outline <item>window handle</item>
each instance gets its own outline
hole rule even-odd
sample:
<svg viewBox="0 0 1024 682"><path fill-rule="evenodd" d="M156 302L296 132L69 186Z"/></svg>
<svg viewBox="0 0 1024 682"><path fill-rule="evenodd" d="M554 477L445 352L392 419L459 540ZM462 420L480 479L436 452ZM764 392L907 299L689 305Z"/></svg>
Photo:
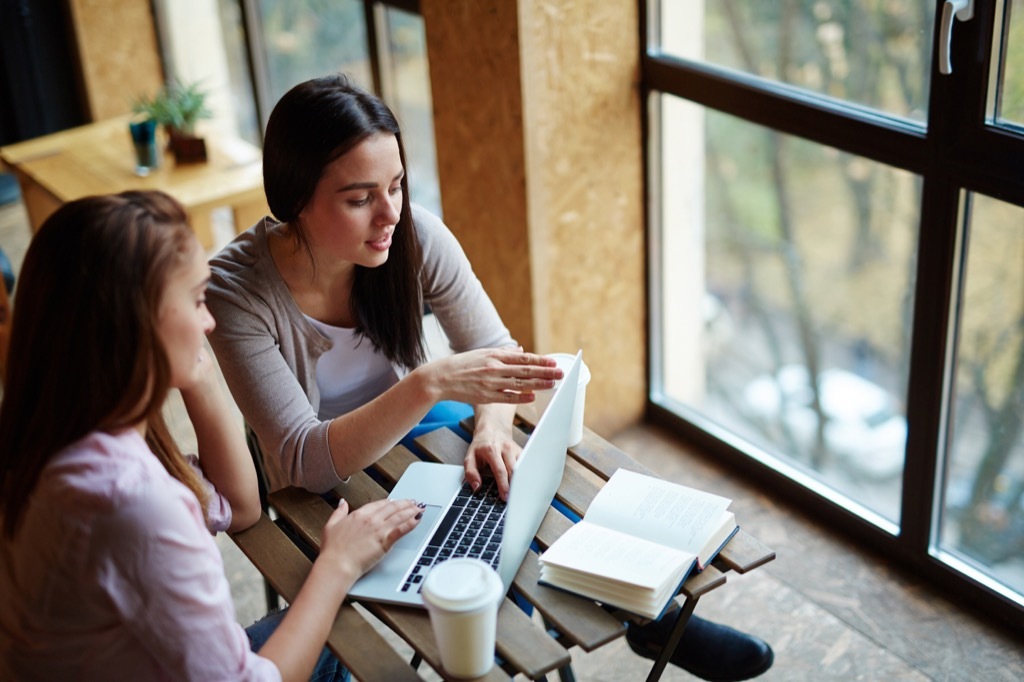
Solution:
<svg viewBox="0 0 1024 682"><path fill-rule="evenodd" d="M952 74L952 67L950 55L953 27L953 18L955 13L956 18L962 21L967 21L973 18L974 0L944 0L941 21L939 63L940 74L947 75Z"/></svg>

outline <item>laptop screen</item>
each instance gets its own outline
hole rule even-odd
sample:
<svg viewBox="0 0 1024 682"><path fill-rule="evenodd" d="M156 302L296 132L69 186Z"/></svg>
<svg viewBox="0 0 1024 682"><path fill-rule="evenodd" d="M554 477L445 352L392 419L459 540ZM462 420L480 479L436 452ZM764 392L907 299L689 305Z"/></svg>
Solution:
<svg viewBox="0 0 1024 682"><path fill-rule="evenodd" d="M529 438L512 476L504 527L504 534L499 572L505 586L510 585L560 484L564 467L583 351L579 350L568 373L564 378Z"/></svg>

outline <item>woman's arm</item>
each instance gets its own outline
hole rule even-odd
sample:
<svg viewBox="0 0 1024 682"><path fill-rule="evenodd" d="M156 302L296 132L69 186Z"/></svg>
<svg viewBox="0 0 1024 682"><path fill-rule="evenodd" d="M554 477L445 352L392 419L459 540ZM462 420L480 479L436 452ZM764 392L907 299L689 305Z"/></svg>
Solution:
<svg viewBox="0 0 1024 682"><path fill-rule="evenodd" d="M285 680L308 680L339 608L355 580L377 563L397 540L414 528L422 514L419 507L412 501L382 500L368 504L350 514L346 503L343 499L324 527L321 552L303 586L278 627L258 653L274 662Z"/></svg>
<svg viewBox="0 0 1024 682"><path fill-rule="evenodd" d="M89 567L88 575L101 574L109 603L164 673L174 680L273 679L268 660L276 666L283 680L308 680L342 602L355 580L380 560L395 542L417 525L422 511L412 500L379 500L350 513L343 500L324 526L320 552L307 579L283 619L256 656L250 649L245 633L235 620L230 593L218 550L194 508L195 498L181 486L170 486L162 469L148 487L133 487L121 497L116 507L96 517L87 557L96 564Z"/></svg>
<svg viewBox="0 0 1024 682"><path fill-rule="evenodd" d="M253 278L241 279L249 274L246 268L238 266L242 273L232 278L215 271L207 295L207 305L218 324L208 337L233 398L248 425L254 430L264 451L266 469L271 489L290 484L318 493L329 490L340 482L331 460L327 434L329 424L319 420L311 401L311 392L315 390L315 357L310 346L316 340L307 336L309 331L298 327L309 323L289 318L282 304L273 305L267 302L273 292L260 292L259 286L273 286Z"/></svg>
<svg viewBox="0 0 1024 682"><path fill-rule="evenodd" d="M330 422L329 439L333 462L339 476L346 477L372 464L418 423L434 404L444 399L474 404L500 403L484 410L484 424L492 426L503 420L509 440L515 405L534 401L533 392L550 388L562 376L553 359L507 348L470 351L440 359L417 368L379 397L348 414L336 418ZM501 459L485 458L489 467L504 469ZM507 496L507 474L503 493ZM467 478L474 484L467 467ZM478 472L474 483L480 484Z"/></svg>
<svg viewBox="0 0 1024 682"><path fill-rule="evenodd" d="M456 238L438 217L414 205L414 215L424 254L423 285L425 297L455 351L460 352L478 348L515 346L514 341L476 275ZM474 405L475 423L473 438L465 459L466 478L471 484L480 485L480 471L489 468L496 479L502 499L507 499L510 473L521 451L512 436L512 425L515 412L514 405L468 401ZM556 379L562 377L560 373L547 375Z"/></svg>
<svg viewBox="0 0 1024 682"><path fill-rule="evenodd" d="M250 651L246 634L237 621L220 553L197 508L195 497L182 486L174 485L162 468L153 475L142 478L142 484L127 487L107 511L96 516L88 546L81 554L86 563L82 575L103 577L98 586L105 592L112 611L147 655L153 657L164 678L179 680L273 680L279 676L272 663Z"/></svg>
<svg viewBox="0 0 1024 682"><path fill-rule="evenodd" d="M242 530L252 525L259 519L261 512L255 469L241 429L218 382L213 362L208 352L204 349L201 362L208 365L201 381L181 390L184 405L195 431L198 445L199 464L205 476L228 501L232 511L232 520L228 530L232 532Z"/></svg>
<svg viewBox="0 0 1024 682"><path fill-rule="evenodd" d="M291 366L283 355L282 347L298 348L304 338L302 331L287 327L278 331L283 337L277 340L271 330L290 321L272 321L263 317L271 312L251 309L238 292L212 288L208 292L208 304L218 322L210 340L236 403L264 446L267 459L276 458L275 464L289 483L316 492L324 492L348 476L372 464L398 442L439 400L456 400L472 404L499 402L508 404L533 401L532 391L550 388L561 375L553 360L512 348L476 350L444 358L416 368L382 395L350 413L328 421L319 420L296 374L306 374L299 364L313 364L315 359L298 355Z"/></svg>
<svg viewBox="0 0 1024 682"><path fill-rule="evenodd" d="M481 483L481 468L489 469L496 480L501 498L507 500L512 471L523 449L513 440L512 427L516 409L516 405L486 404L474 404L475 424L472 441L468 449L464 464L467 481L476 489Z"/></svg>
<svg viewBox="0 0 1024 682"><path fill-rule="evenodd" d="M469 307L459 323L444 326L458 349L491 348L449 357L417 368L377 399L337 419L321 422L311 401L316 389L315 364L324 342L299 315L285 286L257 247L260 229L242 236L212 263L213 277L207 293L207 304L218 323L209 338L235 402L264 447L272 486L288 483L315 492L326 492L347 476L375 462L416 425L438 400L449 399L475 404L490 402L528 402L534 398L528 392L550 388L561 375L552 361L498 346L511 346L511 339L472 273L457 242L435 216L426 230L440 234L440 239L425 239L424 288L433 295L432 302L447 321L464 304ZM462 286L468 276L473 286ZM454 270L445 263L454 258Z"/></svg>

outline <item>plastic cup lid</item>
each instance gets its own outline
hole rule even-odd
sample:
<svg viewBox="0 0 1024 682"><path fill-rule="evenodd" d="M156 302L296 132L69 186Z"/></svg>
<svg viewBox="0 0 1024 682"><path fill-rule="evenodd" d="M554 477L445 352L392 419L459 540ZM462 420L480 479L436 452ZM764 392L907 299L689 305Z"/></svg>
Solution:
<svg viewBox="0 0 1024 682"><path fill-rule="evenodd" d="M572 366L572 364L575 359L575 354L563 353L552 353L545 356L555 359L559 368L563 370L564 373L568 373ZM581 364L578 385L587 385L591 378L591 374L585 362L581 360Z"/></svg>
<svg viewBox="0 0 1024 682"><path fill-rule="evenodd" d="M503 585L496 571L487 563L479 559L463 558L456 558L439 563L430 570L424 583L422 594L426 603L448 611L471 611L497 602L504 592Z"/></svg>

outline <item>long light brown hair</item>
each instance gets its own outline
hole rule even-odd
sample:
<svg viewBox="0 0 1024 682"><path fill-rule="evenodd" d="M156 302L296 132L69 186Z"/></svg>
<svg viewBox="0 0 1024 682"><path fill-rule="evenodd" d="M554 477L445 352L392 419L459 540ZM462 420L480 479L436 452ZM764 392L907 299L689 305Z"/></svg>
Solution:
<svg viewBox="0 0 1024 682"><path fill-rule="evenodd" d="M22 267L14 310L3 403L0 407L0 492L4 534L13 536L42 470L57 452L94 431L115 433L147 421L147 442L169 473L193 490L205 511L207 494L198 476L184 460L164 423L160 411L169 389L170 363L156 331L159 307L169 275L186 264L196 246L182 205L166 194L153 191L83 198L63 205L45 222L31 242Z"/></svg>

